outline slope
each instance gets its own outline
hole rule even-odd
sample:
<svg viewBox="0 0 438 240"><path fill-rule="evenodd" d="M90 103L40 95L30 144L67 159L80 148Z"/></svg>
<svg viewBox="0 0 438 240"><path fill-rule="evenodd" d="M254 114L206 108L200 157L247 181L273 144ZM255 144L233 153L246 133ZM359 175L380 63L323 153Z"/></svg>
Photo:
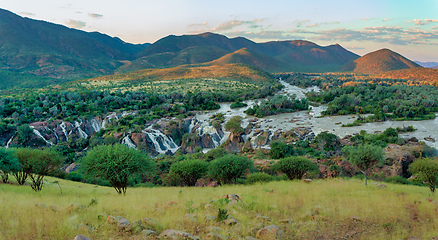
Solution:
<svg viewBox="0 0 438 240"><path fill-rule="evenodd" d="M410 68L406 69L396 70L385 72L379 73L372 76L374 77L381 78L400 79L404 79L421 81L430 82L428 83L437 82L438 80L438 69L429 68L417 67L415 68Z"/></svg>
<svg viewBox="0 0 438 240"><path fill-rule="evenodd" d="M350 63L345 66L345 70L357 72L357 73L372 74L394 70L410 68L421 67L419 65L406 58L399 54L388 49L382 49L377 51L369 53L354 61Z"/></svg>

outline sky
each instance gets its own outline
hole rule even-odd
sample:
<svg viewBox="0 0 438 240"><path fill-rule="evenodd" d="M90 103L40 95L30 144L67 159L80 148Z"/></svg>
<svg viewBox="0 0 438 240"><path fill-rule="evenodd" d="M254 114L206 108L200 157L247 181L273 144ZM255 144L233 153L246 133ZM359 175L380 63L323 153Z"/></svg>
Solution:
<svg viewBox="0 0 438 240"><path fill-rule="evenodd" d="M307 40L323 46L339 43L344 48L361 55L384 48L388 48L401 54L412 60L427 62L438 62L438 0L278 0L223 0L219 1L207 0L66 0L0 0L0 8L8 10L24 17L47 21L90 32L96 31L120 38L124 41L132 43L152 43L168 35L198 34L205 32L212 32L231 37L245 37L257 42L292 40Z"/></svg>

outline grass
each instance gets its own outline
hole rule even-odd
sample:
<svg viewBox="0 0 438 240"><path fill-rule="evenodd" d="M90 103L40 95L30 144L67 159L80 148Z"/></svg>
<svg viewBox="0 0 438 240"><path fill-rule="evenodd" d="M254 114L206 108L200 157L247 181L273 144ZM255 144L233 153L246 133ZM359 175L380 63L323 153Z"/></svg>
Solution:
<svg viewBox="0 0 438 240"><path fill-rule="evenodd" d="M430 195L428 188L387 183L385 188L372 184L366 187L361 180L345 180L341 179L315 180L310 184L299 181L274 182L249 186L226 186L215 188L176 187L168 188L129 188L126 196L120 196L111 188L66 181L47 177L48 181L40 193L34 193L30 187L7 184L0 184L0 228L2 233L0 239L72 239L80 233L93 239L145 239L138 236L118 231L116 227L97 217L101 213L123 217L133 222L147 217L154 219L163 225L165 229L171 228L191 233L203 239L207 236L209 226L219 226L232 240L250 235L251 228L274 224L280 227L284 239L405 239L411 236L416 238L429 239L438 235L438 210L437 195ZM242 225L231 227L215 221L206 221L206 215L217 216L219 208L224 209ZM242 203L228 204L220 199L227 194L238 194L242 199ZM188 221L183 217L187 214L192 214L198 222ZM270 218L269 223L257 218L257 213ZM282 219L291 219L290 223L281 223ZM58 185L53 181L59 181L63 194Z"/></svg>

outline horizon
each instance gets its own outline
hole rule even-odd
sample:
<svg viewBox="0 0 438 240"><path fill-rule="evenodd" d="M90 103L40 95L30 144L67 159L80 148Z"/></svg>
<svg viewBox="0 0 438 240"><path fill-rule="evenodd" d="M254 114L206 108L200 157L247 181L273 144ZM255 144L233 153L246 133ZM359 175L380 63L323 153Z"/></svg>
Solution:
<svg viewBox="0 0 438 240"><path fill-rule="evenodd" d="M228 0L220 2L202 2L194 0L179 1L172 0L150 3L146 1L131 0L123 4L116 0L96 0L92 2L81 0L71 3L65 0L0 0L2 8L23 17L38 20L42 20L89 32L96 31L134 44L153 43L164 37L171 35L192 35L210 32L223 35L229 38L244 37L258 43L273 41L302 40L313 42L322 46L338 44L350 51L362 56L368 53L384 48L388 48L414 61L429 62L438 62L438 21L435 16L438 11L438 1L424 0L420 4L409 1L397 1L393 0L383 1L374 0L365 2L354 2L343 0L328 3L315 0L304 3L293 1L278 0L268 3L260 1L245 1L233 2Z"/></svg>

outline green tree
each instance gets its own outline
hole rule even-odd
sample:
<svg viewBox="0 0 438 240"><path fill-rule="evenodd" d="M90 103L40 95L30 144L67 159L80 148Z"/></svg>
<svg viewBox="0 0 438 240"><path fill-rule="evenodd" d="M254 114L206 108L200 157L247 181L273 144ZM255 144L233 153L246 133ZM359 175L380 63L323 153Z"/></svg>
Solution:
<svg viewBox="0 0 438 240"><path fill-rule="evenodd" d="M252 161L246 157L229 154L229 155L224 156L215 160L211 162L209 167L208 174L209 176L217 181L221 184L236 183L237 179L243 175L248 169L254 168L254 165Z"/></svg>
<svg viewBox="0 0 438 240"><path fill-rule="evenodd" d="M235 134L239 135L243 133L244 131L244 130L241 126L242 117L238 116L233 116L225 125L225 129L228 131L230 131Z"/></svg>
<svg viewBox="0 0 438 240"><path fill-rule="evenodd" d="M274 169L279 171L285 174L290 180L297 179L301 179L304 175L306 172L313 171L317 171L318 169L317 164L312 161L309 159L304 157L292 156L293 157L284 158L279 160L273 167Z"/></svg>
<svg viewBox="0 0 438 240"><path fill-rule="evenodd" d="M201 178L206 172L209 164L206 162L201 160L195 159L190 159L183 161L174 163L171 165L169 174L172 174L178 176L181 180L184 185L189 186L194 186L199 178Z"/></svg>
<svg viewBox="0 0 438 240"><path fill-rule="evenodd" d="M409 166L409 171L413 174L419 179L427 184L432 192L435 192L436 188L437 185L438 187L438 158L436 157L434 158L424 158L416 160Z"/></svg>
<svg viewBox="0 0 438 240"><path fill-rule="evenodd" d="M155 173L155 165L152 160L140 152L121 144L115 144L111 145L102 145L92 148L82 160L82 166L87 174L101 177L109 181L118 194L126 194L126 190L129 178L137 174L141 174L146 175Z"/></svg>
<svg viewBox="0 0 438 240"><path fill-rule="evenodd" d="M293 145L289 145L283 142L277 141L272 141L270 145L271 148L269 154L273 159L278 159L288 157L294 154L294 150Z"/></svg>
<svg viewBox="0 0 438 240"><path fill-rule="evenodd" d="M348 161L359 168L364 175L365 185L367 185L367 179L368 171L374 166L383 161L384 157L383 149L378 146L367 144L363 144L365 145L360 145L356 147L348 146L343 148L343 152L345 153L348 158Z"/></svg>
<svg viewBox="0 0 438 240"><path fill-rule="evenodd" d="M7 183L9 178L9 174L15 172L19 171L21 167L19 162L14 153L12 149L0 148L0 173L3 183Z"/></svg>
<svg viewBox="0 0 438 240"><path fill-rule="evenodd" d="M22 146L27 146L30 139L32 135L33 131L33 129L28 126L30 125L25 124L17 127L17 139L18 143Z"/></svg>

